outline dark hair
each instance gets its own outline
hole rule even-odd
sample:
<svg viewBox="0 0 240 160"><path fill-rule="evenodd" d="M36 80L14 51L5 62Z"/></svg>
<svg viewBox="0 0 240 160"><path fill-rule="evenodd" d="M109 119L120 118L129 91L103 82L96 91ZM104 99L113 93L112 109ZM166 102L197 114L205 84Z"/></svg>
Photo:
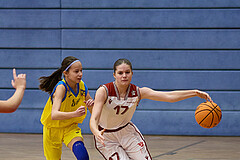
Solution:
<svg viewBox="0 0 240 160"><path fill-rule="evenodd" d="M132 64L131 63L128 59L122 58L120 59L118 59L114 64L114 68L113 66L114 72L115 74L116 68L116 67L124 63L125 64L129 65L132 71Z"/></svg>
<svg viewBox="0 0 240 160"><path fill-rule="evenodd" d="M78 60L78 59L72 56L69 56L65 58L64 59L61 64L61 68L58 69L49 76L43 76L39 78L40 86L39 84L39 89L41 89L41 90L49 93L50 94L51 94L55 86L62 78L62 74L63 72L73 61Z"/></svg>

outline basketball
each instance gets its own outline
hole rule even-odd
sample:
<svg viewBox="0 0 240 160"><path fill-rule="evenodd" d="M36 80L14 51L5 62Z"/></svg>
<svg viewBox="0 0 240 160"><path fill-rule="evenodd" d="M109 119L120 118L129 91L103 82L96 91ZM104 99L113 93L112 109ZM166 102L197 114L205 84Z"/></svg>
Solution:
<svg viewBox="0 0 240 160"><path fill-rule="evenodd" d="M195 118L197 122L201 127L206 128L212 128L218 125L221 120L222 116L222 113L220 108L216 103L207 101L208 102L201 103L197 108L195 112Z"/></svg>

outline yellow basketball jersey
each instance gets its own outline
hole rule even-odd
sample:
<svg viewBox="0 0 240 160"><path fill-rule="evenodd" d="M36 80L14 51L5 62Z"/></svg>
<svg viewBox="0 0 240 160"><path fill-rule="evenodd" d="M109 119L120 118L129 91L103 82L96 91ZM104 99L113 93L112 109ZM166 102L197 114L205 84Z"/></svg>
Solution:
<svg viewBox="0 0 240 160"><path fill-rule="evenodd" d="M57 86L62 84L63 85L64 85L66 89L65 96L62 101L60 109L61 112L72 112L76 110L81 106L85 106L86 108L86 104L84 103L86 95L87 95L87 88L84 82L82 81L79 83L77 85L78 89L76 94L72 89L67 83L64 79L63 80L58 82L53 91L46 104L41 117L41 123L45 126L49 128L50 127L65 127L70 125L74 123L82 123L85 118L87 113L87 108L85 112L86 112L85 115L82 116L64 120L52 120L51 118L52 106L53 102L52 101L53 95L55 91Z"/></svg>

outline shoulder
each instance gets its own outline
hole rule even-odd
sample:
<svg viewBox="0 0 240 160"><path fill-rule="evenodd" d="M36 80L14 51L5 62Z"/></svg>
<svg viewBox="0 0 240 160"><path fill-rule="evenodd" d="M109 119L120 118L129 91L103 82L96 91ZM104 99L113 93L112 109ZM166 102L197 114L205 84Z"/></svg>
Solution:
<svg viewBox="0 0 240 160"><path fill-rule="evenodd" d="M109 88L109 89L114 87L114 86L113 82L109 82L111 83L107 83L105 84L100 86L101 88L101 86L105 88Z"/></svg>
<svg viewBox="0 0 240 160"><path fill-rule="evenodd" d="M114 86L113 82L109 82L111 83L107 83L99 86L98 90L100 90L100 92L104 92L108 93L110 91L114 90Z"/></svg>
<svg viewBox="0 0 240 160"><path fill-rule="evenodd" d="M79 83L79 84L86 85L84 81L82 79Z"/></svg>
<svg viewBox="0 0 240 160"><path fill-rule="evenodd" d="M139 88L139 91L142 99L145 99L147 95L152 93L154 91L150 88L146 87L141 87L143 88Z"/></svg>
<svg viewBox="0 0 240 160"><path fill-rule="evenodd" d="M99 93L106 93L107 92L106 88L107 87L103 85L101 86L97 89L98 94Z"/></svg>
<svg viewBox="0 0 240 160"><path fill-rule="evenodd" d="M65 93L67 90L65 86L62 84L58 84L60 85L56 86L55 94L58 93L60 93L65 94Z"/></svg>
<svg viewBox="0 0 240 160"><path fill-rule="evenodd" d="M54 95L52 94L61 93L66 93L68 89L68 88L65 82L62 80L63 81L59 81L55 87L51 95L52 96Z"/></svg>
<svg viewBox="0 0 240 160"><path fill-rule="evenodd" d="M56 86L56 90L66 90L66 88L64 84L60 84Z"/></svg>
<svg viewBox="0 0 240 160"><path fill-rule="evenodd" d="M81 80L78 84L79 84L80 88L82 89L86 88L84 89L88 90L88 88L84 81Z"/></svg>
<svg viewBox="0 0 240 160"><path fill-rule="evenodd" d="M63 80L61 81L59 81L56 86L56 90L63 90L64 91L68 89L66 82Z"/></svg>
<svg viewBox="0 0 240 160"><path fill-rule="evenodd" d="M93 101L98 102L105 102L107 98L108 94L107 95L107 90L102 86L100 86L96 92L95 96L95 100Z"/></svg>
<svg viewBox="0 0 240 160"><path fill-rule="evenodd" d="M104 85L100 85L96 92L96 96L100 95L101 96L106 96L104 97L108 96L110 90L113 90L111 88L115 87L113 86L113 82L105 84Z"/></svg>

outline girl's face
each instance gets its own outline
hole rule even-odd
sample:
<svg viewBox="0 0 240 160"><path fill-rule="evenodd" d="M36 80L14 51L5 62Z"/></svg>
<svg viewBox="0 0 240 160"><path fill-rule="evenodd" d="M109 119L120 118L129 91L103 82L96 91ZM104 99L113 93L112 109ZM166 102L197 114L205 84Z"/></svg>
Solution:
<svg viewBox="0 0 240 160"><path fill-rule="evenodd" d="M72 65L68 70L69 71L64 71L64 75L67 81L69 81L75 83L80 83L80 82L82 78L83 73L82 72L82 66L81 62L77 61L79 62L76 62L73 64Z"/></svg>
<svg viewBox="0 0 240 160"><path fill-rule="evenodd" d="M129 85L132 79L133 72L132 71L130 66L124 63L122 63L122 64L116 67L116 71L113 74L114 77L116 81L115 82L120 85Z"/></svg>

